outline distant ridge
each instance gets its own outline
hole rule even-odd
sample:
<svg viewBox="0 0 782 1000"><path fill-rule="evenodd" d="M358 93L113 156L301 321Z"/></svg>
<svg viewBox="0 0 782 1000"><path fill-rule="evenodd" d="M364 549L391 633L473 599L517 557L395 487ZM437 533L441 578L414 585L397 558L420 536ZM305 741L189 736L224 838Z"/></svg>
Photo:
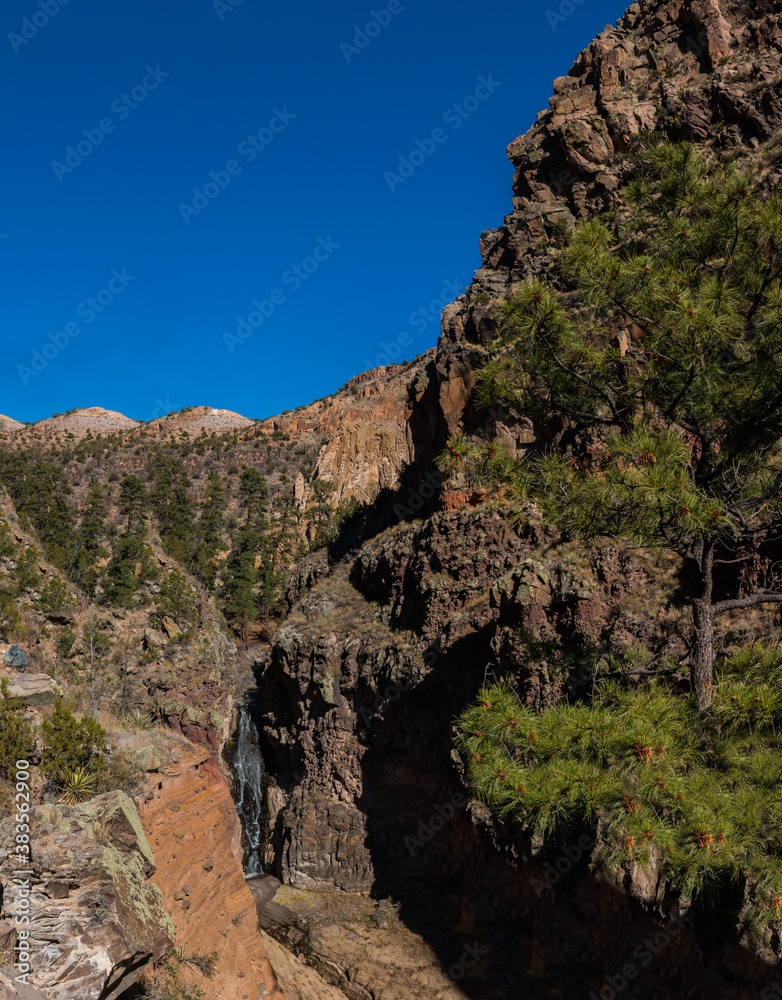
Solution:
<svg viewBox="0 0 782 1000"><path fill-rule="evenodd" d="M15 420L7 416L0 414L0 433L14 432L20 429L24 426L21 422Z"/></svg>

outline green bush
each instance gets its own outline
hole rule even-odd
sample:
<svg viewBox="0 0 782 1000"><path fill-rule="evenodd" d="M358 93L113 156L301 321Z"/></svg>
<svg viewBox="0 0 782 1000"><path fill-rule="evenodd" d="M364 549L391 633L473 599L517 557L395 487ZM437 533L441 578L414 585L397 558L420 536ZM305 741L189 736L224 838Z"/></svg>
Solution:
<svg viewBox="0 0 782 1000"><path fill-rule="evenodd" d="M67 660L71 656L75 640L75 634L73 630L70 626L65 626L58 633L55 643L55 647L59 656Z"/></svg>
<svg viewBox="0 0 782 1000"><path fill-rule="evenodd" d="M40 768L57 790L62 790L66 788L74 775L82 770L91 775L100 775L106 768L103 752L106 736L105 732L98 722L88 715L79 721L58 699L50 719L45 719L42 725L42 732L45 745Z"/></svg>
<svg viewBox="0 0 782 1000"><path fill-rule="evenodd" d="M18 583L23 588L31 588L40 582L40 575L38 571L38 561L40 557L39 551L33 546L28 546L17 560L16 573Z"/></svg>
<svg viewBox="0 0 782 1000"><path fill-rule="evenodd" d="M16 554L17 546L14 540L10 525L4 523L0 525L0 557L12 557Z"/></svg>
<svg viewBox="0 0 782 1000"><path fill-rule="evenodd" d="M9 688L7 679L3 678L0 682L0 775L7 780L13 780L17 761L28 759L34 751L35 743L31 726L23 717L23 705L16 699L10 699L8 692Z"/></svg>
<svg viewBox="0 0 782 1000"><path fill-rule="evenodd" d="M74 605L74 598L67 586L60 578L53 577L41 591L39 601L41 608L46 612L56 614L72 609Z"/></svg>
<svg viewBox="0 0 782 1000"><path fill-rule="evenodd" d="M539 713L520 703L514 691L502 684L482 689L478 702L459 719L456 742L468 759L469 774L476 793L499 814L539 836L560 836L597 821L607 862L615 869L637 862L648 868L656 850L663 874L680 890L697 894L746 877L752 889L755 920L779 922L782 908L782 648L765 651L755 645L722 664L712 710L699 716L695 702L657 681L642 689L627 690L603 681L592 704L559 705Z"/></svg>

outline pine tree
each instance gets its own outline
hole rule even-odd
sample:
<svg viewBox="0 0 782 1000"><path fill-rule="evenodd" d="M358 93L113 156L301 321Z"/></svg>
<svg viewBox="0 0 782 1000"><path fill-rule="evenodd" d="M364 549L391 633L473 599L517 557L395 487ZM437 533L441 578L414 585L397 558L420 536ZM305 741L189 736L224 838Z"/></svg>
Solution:
<svg viewBox="0 0 782 1000"><path fill-rule="evenodd" d="M78 541L78 558L72 575L84 588L90 596L94 598L97 579L95 567L97 560L107 555L101 544L106 534L107 501L102 485L97 481L92 481L89 487L77 535Z"/></svg>
<svg viewBox="0 0 782 1000"><path fill-rule="evenodd" d="M335 511L331 504L331 500L336 490L335 483L319 478L315 478L310 485L310 494L305 512L315 529L315 536L313 540L313 547L317 548L327 544L334 536L334 525Z"/></svg>
<svg viewBox="0 0 782 1000"><path fill-rule="evenodd" d="M99 481L91 481L86 497L85 508L81 518L79 533L82 547L87 556L90 563L104 554L101 548L101 543L106 533L106 522L107 507L106 496L102 486Z"/></svg>
<svg viewBox="0 0 782 1000"><path fill-rule="evenodd" d="M150 505L157 518L159 532L165 552L189 568L197 548L194 504L190 497L190 481L186 469L180 460L157 452L152 458L150 469L153 485L150 494Z"/></svg>
<svg viewBox="0 0 782 1000"><path fill-rule="evenodd" d="M714 590L718 565L741 566L751 552L778 538L782 530L781 475L782 403L782 197L760 198L750 179L728 166L710 171L692 145L656 145L640 160L626 193L626 211L613 218L594 218L579 226L562 257L559 279L567 291L558 291L536 279L517 290L505 305L502 346L480 375L479 402L536 419L542 436L560 433L560 448L516 465L483 451L476 459L490 477L499 460L511 490L529 513L533 501L547 518L575 536L620 535L679 553L689 570L688 595L692 611L691 684L700 709L712 702L714 618L727 611L782 600L782 582L768 561L764 578L744 592Z"/></svg>
<svg viewBox="0 0 782 1000"><path fill-rule="evenodd" d="M172 570L161 583L156 602L157 611L160 616L170 616L180 628L186 629L195 624L197 617L197 596L195 590L189 583L184 574L177 570Z"/></svg>
<svg viewBox="0 0 782 1000"><path fill-rule="evenodd" d="M199 524L200 533L203 544L207 550L217 551L225 528L226 492L222 477L217 473L212 473L208 479L206 492L201 505Z"/></svg>
<svg viewBox="0 0 782 1000"><path fill-rule="evenodd" d="M205 495L200 505L200 515L195 527L195 550L190 567L194 575L209 589L213 589L217 572L217 554L220 548L225 525L226 493L222 478L218 473L212 473L209 478Z"/></svg>
<svg viewBox="0 0 782 1000"><path fill-rule="evenodd" d="M139 531L143 524L143 515L148 505L149 500L142 481L134 475L126 475L120 484L119 499L119 507L121 511L127 518L127 529L128 533Z"/></svg>
<svg viewBox="0 0 782 1000"><path fill-rule="evenodd" d="M30 524L36 529L46 557L60 569L69 573L73 570L77 559L78 546L73 512L68 501L71 491L66 477L62 470L47 462L14 452L10 453L0 453L0 477L11 495L23 526Z"/></svg>
<svg viewBox="0 0 782 1000"><path fill-rule="evenodd" d="M224 609L225 616L236 625L255 619L257 606L254 590L256 579L253 553L246 551L233 550L226 565L226 579L224 589L225 604Z"/></svg>
<svg viewBox="0 0 782 1000"><path fill-rule="evenodd" d="M268 488L262 475L255 467L245 467L241 473L238 491L241 503L247 514L247 525L261 514L268 500Z"/></svg>

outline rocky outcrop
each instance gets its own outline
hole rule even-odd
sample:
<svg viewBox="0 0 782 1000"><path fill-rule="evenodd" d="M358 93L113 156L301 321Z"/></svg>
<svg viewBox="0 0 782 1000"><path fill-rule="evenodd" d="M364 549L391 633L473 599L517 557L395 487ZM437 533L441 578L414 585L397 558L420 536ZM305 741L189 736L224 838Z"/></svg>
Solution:
<svg viewBox="0 0 782 1000"><path fill-rule="evenodd" d="M481 992L487 985L484 966L489 951L476 946L452 954L450 963L444 968L441 957L418 935L407 928L390 900L377 901L365 896L333 892L310 892L280 885L276 880L265 878L255 893L262 924L298 954L297 959L266 934L270 956L289 1000L366 1000L381 997L385 1000L464 1000Z"/></svg>
<svg viewBox="0 0 782 1000"><path fill-rule="evenodd" d="M193 406L177 412L159 414L146 424L136 427L130 434L130 438L139 438L154 437L160 439L167 437L174 438L184 434L195 440L200 434L221 434L233 431L242 431L254 425L255 421L232 411L224 409L217 409L206 406Z"/></svg>
<svg viewBox="0 0 782 1000"><path fill-rule="evenodd" d="M8 697L19 700L22 704L30 706L40 706L53 704L58 696L62 696L62 690L59 684L47 674L31 673L22 674L0 668L0 680L6 680L8 685Z"/></svg>
<svg viewBox="0 0 782 1000"><path fill-rule="evenodd" d="M691 924L669 938L670 922L684 911L662 882L639 870L623 889L607 874L595 881L602 864L592 831L578 831L568 844L533 843L499 823L468 793L451 742L451 723L489 677L513 676L528 704L547 705L582 691L607 664L600 656L630 650L637 642L681 657L685 652L680 608L676 607L676 566L606 542L587 548L547 537L535 530L512 531L501 508L486 504L438 513L422 522L388 529L307 591L278 634L260 682L261 736L267 771L268 846L263 867L297 890L365 892L401 900L403 921L448 965L469 946L487 950L480 995L519 996L522 985L541 997L558 988L584 997L625 964L637 963L637 950L658 933L671 947L650 955L632 997L672 1000L708 986L712 997L750 1000L767 981L768 971L712 913L693 913ZM328 958L349 947L332 927L318 946ZM357 930L354 944L365 952L373 950ZM739 969L744 987L730 982Z"/></svg>
<svg viewBox="0 0 782 1000"><path fill-rule="evenodd" d="M253 898L244 879L239 827L228 781L207 748L197 747L173 733L157 732L151 737L141 734L137 739L139 752L145 739L152 747L147 798L140 811L142 825L158 861L153 883L160 889L163 904L172 917L178 946L183 946L188 953L217 954L216 976L207 983L192 973L194 985L208 986L209 994L221 1000L285 1000L267 957ZM190 974L181 972L185 981Z"/></svg>
<svg viewBox="0 0 782 1000"><path fill-rule="evenodd" d="M260 691L265 751L271 778L268 803L273 845L266 860L287 883L304 888L334 886L349 890L369 890L378 878L373 841L385 843L398 865L405 863L402 829L416 829L425 787L446 789L445 798L456 791L448 736L452 718L474 693L488 669L515 675L531 704L545 705L581 688L592 669L592 649L624 651L641 640L661 647L667 634L671 650L685 649L677 630L680 613L671 603L676 565L654 566L643 553L627 553L607 542L590 548L548 541L532 529L519 536L499 510L485 506L441 513L420 524L390 529L362 547L356 558L313 587L278 632Z"/></svg>
<svg viewBox="0 0 782 1000"><path fill-rule="evenodd" d="M21 429L16 431L16 440L40 441L50 441L62 435L68 434L72 435L72 440L80 440L89 435L109 435L117 433L126 433L139 426L138 422L116 411L108 410L101 407L89 407L72 410L64 414L57 414L31 425L22 425Z"/></svg>
<svg viewBox="0 0 782 1000"><path fill-rule="evenodd" d="M398 488L404 468L414 463L429 448L432 432L429 417L419 404L428 384L427 373L434 355L433 349L405 364L384 366L358 375L332 396L260 423L266 433L285 433L301 438L317 434L322 442L313 476L334 484L335 490L330 502L335 506L354 497L361 502L372 501L381 490ZM307 483L296 493L299 506L304 508L310 493Z"/></svg>
<svg viewBox="0 0 782 1000"><path fill-rule="evenodd" d="M0 414L0 435L10 435L21 429L24 425L20 422L7 416Z"/></svg>
<svg viewBox="0 0 782 1000"><path fill-rule="evenodd" d="M34 988L24 984L15 982L15 977L10 967L8 970L9 976L0 971L0 1000L47 1000L44 994Z"/></svg>
<svg viewBox="0 0 782 1000"><path fill-rule="evenodd" d="M645 0L633 3L615 27L608 26L575 60L568 74L555 79L548 109L539 113L535 125L508 146L507 153L513 165L513 209L499 228L483 232L480 242L482 264L466 294L444 310L434 370L438 404L434 419L443 436L464 428L497 436L513 451L534 441L531 425L509 426L499 414L477 415L470 402L475 370L497 330L492 306L520 280L548 273L557 253L551 234L615 203L626 167L625 155L643 133L658 131L674 140L691 140L707 146L716 157L748 161L767 190L773 190L781 179L782 78L779 71L782 36L780 0L766 0L751 6L725 0Z"/></svg>
<svg viewBox="0 0 782 1000"><path fill-rule="evenodd" d="M601 990L624 961L640 972L633 950L663 932L652 917L669 920L676 906L661 887L640 876L622 891L579 872L568 885L543 878L551 846L522 843L465 796L450 744L450 724L488 676L514 676L529 704L550 704L589 682L598 656L643 643L681 658L685 652L675 594L675 563L656 565L642 554L604 545L593 551L551 547L543 537L516 536L498 513L470 506L483 498L451 493L443 498L444 511L412 525L402 525L366 543L347 565L332 568L322 558L302 566L289 589L295 612L279 632L263 675L264 747L270 769L268 865L293 886L389 892L406 901L408 920L434 939L475 925L512 982L538 974L537 991L556 986L572 995ZM421 480L428 460L457 431L494 437L516 455L543 438L543 428L473 407L476 372L498 332L494 306L521 280L553 273L559 231L618 201L627 154L647 131L699 142L713 158L742 161L769 191L779 183L782 158L782 2L765 0L754 7L712 0L633 3L616 27L607 27L554 84L549 108L507 150L514 168L513 209L502 226L481 237L482 264L469 290L444 310L438 349L408 384L411 472ZM652 954L628 996L757 996L769 971L737 943L741 935L711 914L700 914L697 926ZM501 995L513 996L512 988L493 980ZM578 849L584 870L592 850ZM775 634L770 616L765 616L765 634Z"/></svg>
<svg viewBox="0 0 782 1000"><path fill-rule="evenodd" d="M155 862L133 802L121 792L111 792L80 806L36 806L28 815L34 846L30 864L20 876L14 856L3 850L1 868L3 918L16 928L29 929L30 983L52 1000L113 1000L136 981L147 965L161 957L173 944L174 928L163 906L160 891L147 880L155 873ZM8 847L14 843L14 816L0 823L1 842ZM29 924L19 919L29 914Z"/></svg>

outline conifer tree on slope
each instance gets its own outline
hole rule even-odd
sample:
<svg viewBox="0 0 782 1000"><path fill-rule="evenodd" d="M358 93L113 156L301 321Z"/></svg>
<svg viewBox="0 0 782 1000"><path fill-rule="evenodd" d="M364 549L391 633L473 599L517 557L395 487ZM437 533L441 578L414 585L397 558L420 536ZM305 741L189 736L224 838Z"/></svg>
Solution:
<svg viewBox="0 0 782 1000"><path fill-rule="evenodd" d="M691 684L700 710L709 706L712 696L714 617L728 611L782 600L782 582L769 556L782 536L782 197L760 198L750 179L730 167L710 169L692 146L659 144L640 156L622 208L612 217L594 218L579 226L562 256L559 278L564 292L534 280L518 289L505 304L502 346L479 375L479 402L533 417L542 428L565 428L561 447L530 460L510 463L490 446L476 457L488 476L505 481L527 511L533 499L544 516L575 536L619 535L678 552L692 571L686 576L693 628L690 656ZM751 552L765 551L764 574L741 591L735 583ZM734 573L734 587L715 588L715 573L721 564Z"/></svg>

